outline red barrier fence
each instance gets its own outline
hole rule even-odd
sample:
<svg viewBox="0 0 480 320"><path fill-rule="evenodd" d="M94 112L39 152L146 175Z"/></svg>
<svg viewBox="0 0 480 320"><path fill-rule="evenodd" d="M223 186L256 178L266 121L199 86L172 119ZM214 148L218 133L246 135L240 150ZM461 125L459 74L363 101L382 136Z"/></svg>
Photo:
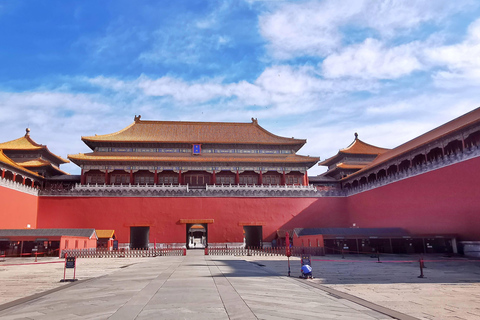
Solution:
<svg viewBox="0 0 480 320"><path fill-rule="evenodd" d="M208 247L205 251L205 255L223 255L246 256L285 256L286 251L286 247L251 247L247 248L237 247L230 248L226 247ZM309 254L313 256L324 256L324 251L322 247L291 247L291 256L300 256L303 254Z"/></svg>
<svg viewBox="0 0 480 320"><path fill-rule="evenodd" d="M184 248L165 248L136 249L128 249L112 250L101 248L95 249L74 249L62 250L62 257L65 257L66 253L69 257L86 258L124 258L145 257L168 256L182 256L186 254Z"/></svg>
<svg viewBox="0 0 480 320"><path fill-rule="evenodd" d="M0 255L0 258L4 258L21 257L37 257L37 256L41 257L48 256L53 257L57 257L59 249L55 249L55 250L44 251L40 252L33 252L18 254L20 253L14 254L4 254Z"/></svg>

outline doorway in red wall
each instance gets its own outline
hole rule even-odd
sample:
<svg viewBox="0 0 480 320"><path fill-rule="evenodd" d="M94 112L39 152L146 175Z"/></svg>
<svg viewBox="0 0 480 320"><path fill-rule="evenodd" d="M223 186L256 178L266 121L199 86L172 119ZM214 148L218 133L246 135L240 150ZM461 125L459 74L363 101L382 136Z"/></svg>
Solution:
<svg viewBox="0 0 480 320"><path fill-rule="evenodd" d="M196 223L198 224L186 223L186 245L187 249L200 249L204 248L208 246L208 223Z"/></svg>
<svg viewBox="0 0 480 320"><path fill-rule="evenodd" d="M146 226L136 227L138 226L134 227L130 227L130 248L133 249L148 249L149 239L149 235L150 227Z"/></svg>
<svg viewBox="0 0 480 320"><path fill-rule="evenodd" d="M257 247L261 247L263 246L262 241L263 239L262 226L244 226L245 243L247 248Z"/></svg>

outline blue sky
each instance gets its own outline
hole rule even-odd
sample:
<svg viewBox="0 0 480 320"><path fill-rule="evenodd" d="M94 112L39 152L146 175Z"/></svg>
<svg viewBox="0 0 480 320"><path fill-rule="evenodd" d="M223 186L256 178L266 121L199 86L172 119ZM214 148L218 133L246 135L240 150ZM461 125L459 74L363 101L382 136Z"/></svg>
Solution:
<svg viewBox="0 0 480 320"><path fill-rule="evenodd" d="M81 136L115 132L129 125L137 114L148 120L251 122L251 117L258 118L259 124L274 134L309 140L299 153L327 158L352 142L356 131L363 141L382 147L392 148L480 106L480 2L473 0L436 0L262 1L245 0L229 1L26 1L0 1L0 141L8 141L22 136L28 126L34 139L62 157L90 150L81 142ZM66 171L77 174L80 170L73 164L61 166ZM322 168L316 167L308 172L312 175L322 172Z"/></svg>

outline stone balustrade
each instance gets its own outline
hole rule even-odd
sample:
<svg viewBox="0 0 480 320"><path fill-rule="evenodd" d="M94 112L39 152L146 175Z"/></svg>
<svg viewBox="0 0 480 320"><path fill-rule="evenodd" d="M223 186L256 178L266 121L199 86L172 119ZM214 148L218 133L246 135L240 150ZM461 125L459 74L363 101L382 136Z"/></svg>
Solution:
<svg viewBox="0 0 480 320"><path fill-rule="evenodd" d="M92 197L96 196L100 197L109 196L132 197L136 196L149 197L169 197L173 196L180 197L309 197L332 196L331 191L318 191L315 186L275 185L210 185L199 187L191 187L188 185L176 185L172 184L168 185L104 185L83 185L77 184L72 188L68 189L54 188L42 190L40 195L45 196L88 196Z"/></svg>
<svg viewBox="0 0 480 320"><path fill-rule="evenodd" d="M39 192L38 188L33 188L30 186L25 185L19 182L17 182L3 178L0 178L0 186L1 186L18 191L33 195L38 196Z"/></svg>
<svg viewBox="0 0 480 320"><path fill-rule="evenodd" d="M359 186L348 188L344 190L344 195L349 196L376 188L401 180L419 175L427 172L445 167L453 164L471 159L480 156L480 146L473 146L466 148L463 152L453 153L440 157L426 163L412 167L378 179L374 181L359 185Z"/></svg>

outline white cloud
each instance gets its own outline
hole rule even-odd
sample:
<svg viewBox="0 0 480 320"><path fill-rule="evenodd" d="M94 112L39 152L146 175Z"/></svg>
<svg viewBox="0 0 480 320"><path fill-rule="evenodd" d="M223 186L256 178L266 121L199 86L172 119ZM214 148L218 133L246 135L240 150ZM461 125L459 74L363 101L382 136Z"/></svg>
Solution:
<svg viewBox="0 0 480 320"><path fill-rule="evenodd" d="M441 70L434 74L434 79L436 84L441 87L454 88L469 86L480 86L480 19L478 19L469 26L465 40L461 43L450 45L434 47L426 50L426 56L430 59L432 64L445 68L445 70Z"/></svg>
<svg viewBox="0 0 480 320"><path fill-rule="evenodd" d="M259 26L261 35L268 41L268 48L271 55L277 59L288 59L305 56L311 56L324 57L334 52L342 47L344 39L349 36L348 32L344 33L342 28L354 27L358 29L368 29L386 38L394 37L400 31L411 31L426 22L438 22L453 14L479 5L471 0L456 1L444 0L431 1L427 0L392 0L388 1L368 0L351 0L345 1L327 0L325 1L306 1L276 5L273 10L264 14L259 17Z"/></svg>
<svg viewBox="0 0 480 320"><path fill-rule="evenodd" d="M269 13L259 17L259 25L262 36L269 41L268 47L275 58L282 59L287 59L297 56L323 56L331 52L341 45L342 36L337 27L344 23L353 15L360 10L363 1L355 1L350 3L326 1L322 3L316 2L289 3L282 5L272 13Z"/></svg>
<svg viewBox="0 0 480 320"><path fill-rule="evenodd" d="M241 81L229 83L224 83L221 78L203 79L192 81L186 81L180 78L165 76L155 79L143 75L133 81L124 81L112 78L98 77L84 80L93 85L115 91L120 95L130 94L138 99L167 99L172 108L193 108L212 103L216 100L216 104L228 105L233 108L246 109L265 107L270 107L275 109L276 114L300 114L322 105L323 101L331 97L357 91L369 91L378 89L376 82L352 80L327 80L320 78L313 67L294 67L286 65L267 67L254 82ZM265 112L265 116L272 117L271 109Z"/></svg>
<svg viewBox="0 0 480 320"><path fill-rule="evenodd" d="M422 68L422 64L417 58L419 51L419 44L416 42L389 48L379 41L374 39L369 38L360 44L351 46L337 54L333 54L329 56L324 60L322 65L324 76L328 78L349 77L354 77L366 79L395 79L409 74L414 71Z"/></svg>

